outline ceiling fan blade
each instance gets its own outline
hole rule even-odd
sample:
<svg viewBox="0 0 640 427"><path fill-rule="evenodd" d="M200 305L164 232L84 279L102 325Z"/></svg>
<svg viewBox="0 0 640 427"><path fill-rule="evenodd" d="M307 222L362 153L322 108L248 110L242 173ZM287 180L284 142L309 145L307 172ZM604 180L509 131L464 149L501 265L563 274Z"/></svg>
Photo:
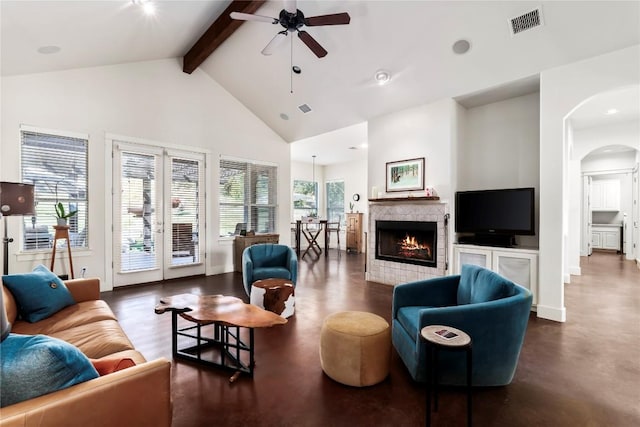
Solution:
<svg viewBox="0 0 640 427"><path fill-rule="evenodd" d="M262 54L267 56L272 54L287 38L288 34L286 30L278 33L273 38L262 51Z"/></svg>
<svg viewBox="0 0 640 427"><path fill-rule="evenodd" d="M298 31L298 36L310 49L319 59L327 55L328 52L313 38L310 34L305 31Z"/></svg>
<svg viewBox="0 0 640 427"><path fill-rule="evenodd" d="M231 18L237 20L253 21L266 22L276 24L280 21L278 19L266 16L237 12L233 12L229 14Z"/></svg>
<svg viewBox="0 0 640 427"><path fill-rule="evenodd" d="M295 0L284 0L284 9L288 12L294 14L297 12L297 1Z"/></svg>
<svg viewBox="0 0 640 427"><path fill-rule="evenodd" d="M344 25L350 23L350 17L348 13L344 12L344 13L331 14L309 17L305 18L305 25L310 26L335 25Z"/></svg>

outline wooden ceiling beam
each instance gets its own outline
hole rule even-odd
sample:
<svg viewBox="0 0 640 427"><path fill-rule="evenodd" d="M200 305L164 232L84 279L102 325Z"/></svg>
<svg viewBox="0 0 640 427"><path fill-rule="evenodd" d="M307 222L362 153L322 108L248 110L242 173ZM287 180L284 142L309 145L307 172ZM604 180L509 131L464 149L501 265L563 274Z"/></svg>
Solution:
<svg viewBox="0 0 640 427"><path fill-rule="evenodd" d="M230 12L255 13L265 2L265 0L254 0L250 1L242 0L234 0L216 20L212 24L208 29L183 57L183 72L190 74L199 66L245 21L230 19Z"/></svg>

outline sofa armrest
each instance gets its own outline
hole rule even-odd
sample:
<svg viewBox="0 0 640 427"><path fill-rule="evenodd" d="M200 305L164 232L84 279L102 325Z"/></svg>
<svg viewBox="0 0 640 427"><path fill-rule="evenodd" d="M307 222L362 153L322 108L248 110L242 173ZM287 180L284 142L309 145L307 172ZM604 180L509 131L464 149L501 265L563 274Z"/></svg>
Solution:
<svg viewBox="0 0 640 427"><path fill-rule="evenodd" d="M101 299L100 298L100 278L81 278L77 279L72 279L64 281L65 284L74 298L76 302L81 302Z"/></svg>
<svg viewBox="0 0 640 427"><path fill-rule="evenodd" d="M170 426L172 421L172 410L170 380L171 363L166 359L162 358L119 371L52 393L2 408L0 415L0 426L7 427L37 425L41 427L54 426L89 426L94 425L120 427L125 426Z"/></svg>
<svg viewBox="0 0 640 427"><path fill-rule="evenodd" d="M426 308L420 312L419 329L425 326L434 324L450 326L466 332L476 343L481 342L482 346L477 347L492 349L500 349L502 354L509 353L507 346L513 347L516 357L522 344L528 322L532 300L532 294L527 290L523 288L521 292L513 296L487 302L446 307Z"/></svg>
<svg viewBox="0 0 640 427"><path fill-rule="evenodd" d="M459 275L447 276L402 284L395 286L393 293L392 312L392 318L395 318L399 308L407 306L423 306L438 307L454 305L457 301L457 290L460 279Z"/></svg>

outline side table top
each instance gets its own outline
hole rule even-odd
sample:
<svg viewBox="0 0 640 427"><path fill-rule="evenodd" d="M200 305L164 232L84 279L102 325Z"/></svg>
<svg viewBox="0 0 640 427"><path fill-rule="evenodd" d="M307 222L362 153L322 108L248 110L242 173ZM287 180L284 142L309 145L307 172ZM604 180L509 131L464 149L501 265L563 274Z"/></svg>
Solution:
<svg viewBox="0 0 640 427"><path fill-rule="evenodd" d="M463 347L471 344L471 339L469 335L463 331L449 326L441 325L430 325L421 329L421 336L426 340L431 343L447 347Z"/></svg>
<svg viewBox="0 0 640 427"><path fill-rule="evenodd" d="M168 311L177 311L185 319L195 322L221 322L229 325L249 328L266 327L287 323L286 319L274 313L262 309L254 305L244 303L241 299L235 297L219 295L208 295L180 294L161 298L159 303L155 308L156 314L162 314Z"/></svg>
<svg viewBox="0 0 640 427"><path fill-rule="evenodd" d="M274 278L269 278L267 279L263 279L253 282L252 285L253 286L266 289L277 288L289 287L293 287L293 283L288 279Z"/></svg>

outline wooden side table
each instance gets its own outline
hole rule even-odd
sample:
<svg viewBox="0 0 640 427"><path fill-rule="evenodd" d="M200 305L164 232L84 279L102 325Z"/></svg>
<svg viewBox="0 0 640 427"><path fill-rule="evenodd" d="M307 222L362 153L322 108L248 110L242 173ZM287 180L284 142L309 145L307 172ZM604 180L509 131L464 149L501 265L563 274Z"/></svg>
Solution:
<svg viewBox="0 0 640 427"><path fill-rule="evenodd" d="M462 351L466 351L467 401L467 422L468 426L472 426L472 344L470 336L466 333L458 329L449 326L437 325L432 325L422 328L420 333L422 338L427 343L427 376L426 399L426 426L431 426L431 392L433 387L434 395L434 411L438 410L438 396L437 391L438 385L437 368L438 350Z"/></svg>
<svg viewBox="0 0 640 427"><path fill-rule="evenodd" d="M71 251L71 243L69 235L69 226L52 226L55 230L55 234L53 242L53 249L51 261L49 270L53 272L54 268L55 259L57 244L57 240L62 239L67 239L67 247L68 251L70 268L71 278L74 279L74 272Z"/></svg>

